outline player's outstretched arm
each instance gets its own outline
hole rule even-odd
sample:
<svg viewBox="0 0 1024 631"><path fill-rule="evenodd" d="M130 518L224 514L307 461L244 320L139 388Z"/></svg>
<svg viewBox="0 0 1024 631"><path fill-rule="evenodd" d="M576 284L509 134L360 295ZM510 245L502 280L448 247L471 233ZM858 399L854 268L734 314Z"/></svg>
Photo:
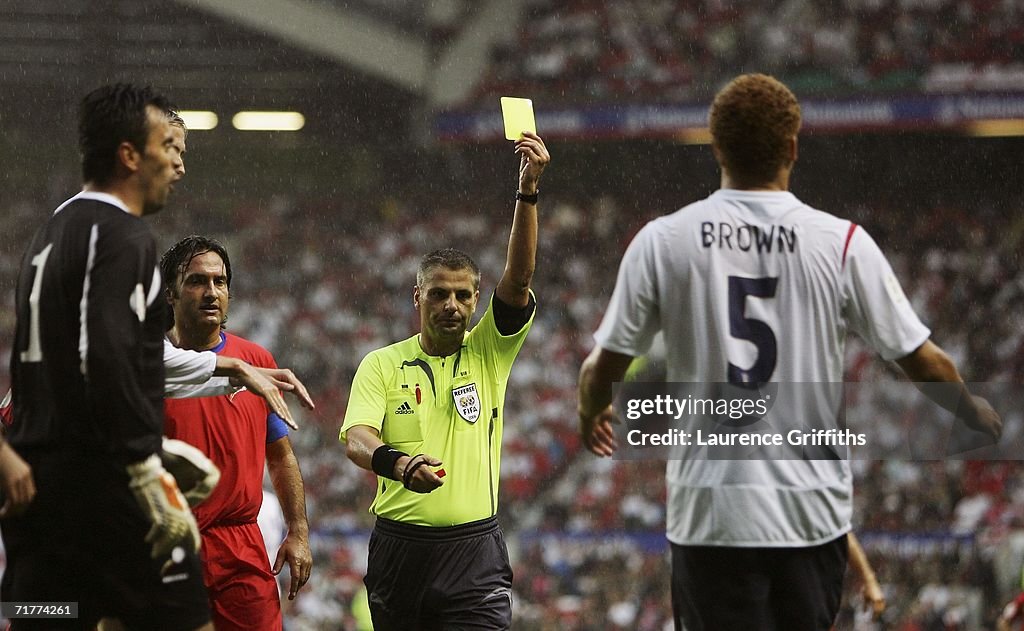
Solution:
<svg viewBox="0 0 1024 631"><path fill-rule="evenodd" d="M213 375L229 377L232 385L243 387L266 400L271 410L279 416L293 429L299 429L280 391L273 381L258 369L239 359L228 357L218 356L216 369ZM290 384L286 384L289 390L295 388Z"/></svg>
<svg viewBox="0 0 1024 631"><path fill-rule="evenodd" d="M432 468L442 466L443 462L427 454L410 455L392 448L381 441L378 431L372 427L364 425L356 425L347 430L347 455L353 463L380 476L402 482L407 489L419 493L428 493L443 485L442 472Z"/></svg>
<svg viewBox="0 0 1024 631"><path fill-rule="evenodd" d="M927 396L941 406L957 415L971 428L986 433L998 441L1002 433L1002 421L1000 416L984 398L971 394L962 379L952 359L938 345L928 340L911 354L895 361L909 378ZM929 383L953 384L935 388L921 387Z"/></svg>
<svg viewBox="0 0 1024 631"><path fill-rule="evenodd" d="M279 391L292 392L305 408L312 410L315 406L305 386L290 369L254 367L240 359L217 355L208 351L202 352L178 348L165 339L163 356L165 368L165 396L171 398L188 398L220 395L232 392L236 387L244 387L265 398L272 409L294 429L298 429Z"/></svg>
<svg viewBox="0 0 1024 631"><path fill-rule="evenodd" d="M286 368L276 368L254 367L262 374L269 379L274 386L280 390L291 393L298 398L301 405L308 410L315 410L315 405L305 386L291 370Z"/></svg>
<svg viewBox="0 0 1024 631"><path fill-rule="evenodd" d="M622 381L633 357L596 347L581 365L578 388L578 412L581 437L586 447L595 454L601 456L611 456L617 447L613 425L618 423L611 406L613 396L612 389L613 383Z"/></svg>
<svg viewBox="0 0 1024 631"><path fill-rule="evenodd" d="M536 202L517 200L509 241L505 268L495 290L496 296L506 304L519 308L526 307L529 302L529 290L535 268L538 226ZM521 157L519 174L518 193L527 196L537 195L541 175L550 161L550 155L542 139L533 132L523 132L524 136L515 143L515 150Z"/></svg>

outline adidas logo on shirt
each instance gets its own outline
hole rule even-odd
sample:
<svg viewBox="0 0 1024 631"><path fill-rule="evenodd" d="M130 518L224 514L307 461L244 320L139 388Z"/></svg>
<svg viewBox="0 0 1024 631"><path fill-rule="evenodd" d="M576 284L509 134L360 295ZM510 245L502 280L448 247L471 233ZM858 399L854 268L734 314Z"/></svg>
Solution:
<svg viewBox="0 0 1024 631"><path fill-rule="evenodd" d="M403 402L401 406L396 409L395 414L413 414L414 412L408 402Z"/></svg>

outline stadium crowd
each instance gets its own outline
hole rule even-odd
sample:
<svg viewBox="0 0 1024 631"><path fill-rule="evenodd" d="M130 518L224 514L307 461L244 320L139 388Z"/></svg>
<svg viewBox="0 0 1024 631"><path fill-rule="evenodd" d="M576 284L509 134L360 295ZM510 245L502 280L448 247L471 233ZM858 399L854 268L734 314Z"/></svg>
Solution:
<svg viewBox="0 0 1024 631"><path fill-rule="evenodd" d="M505 225L504 206L487 210L474 195L427 196L284 196L211 201L190 198L187 187L153 223L161 249L187 234L206 234L225 241L238 270L228 328L268 348L303 379L317 401L317 412L303 416L292 440L304 476L315 571L294 602L283 602L286 630L355 629L370 527L374 477L349 463L337 438L353 374L365 352L408 336L417 326L411 292L419 257L439 244L452 244L473 254L483 270L483 294L489 294L501 272L505 242L494 229ZM473 97L479 102L521 92L547 104L695 101L708 98L725 78L747 69L774 73L800 94L837 95L911 91L1024 90L1024 3L1014 0L772 0L755 4L713 0L527 0L526 17L511 41L492 50L490 67ZM575 379L609 296L619 256L642 223L673 206L618 194L576 195L544 192L535 289L539 300L536 322L512 374L506 410L500 515L512 551L516 629L671 629L663 463L599 460L581 451L575 423ZM855 525L890 603L881 624L870 621L860 605L857 580L850 576L837 628L919 631L990 628L1000 608L1019 588L1024 557L1024 464L946 459L855 459ZM1024 219L1017 199L1005 204L925 199L909 207L881 196L827 209L867 227L886 253L916 310L972 381L1024 384ZM5 191L0 260L0 396L6 389L14 324L14 287L23 246L69 184L56 179L37 191ZM850 416L869 419L899 393L888 374L894 370L854 343L846 359L848 380L867 383L849 409ZM1003 410L1007 441L1024 440L1024 406ZM896 442L908 440L905 428L877 425L871 431L891 432Z"/></svg>
<svg viewBox="0 0 1024 631"><path fill-rule="evenodd" d="M773 73L799 94L834 94L918 90L944 91L1024 89L1024 9L1019 2L992 0L810 0L749 3L714 0L577 0L569 3L550 0L530 0L524 23L514 40L493 48L488 72L476 94L482 103L502 95L528 93L548 104L572 102L673 102L707 98L718 88L722 78L750 68Z"/></svg>
<svg viewBox="0 0 1024 631"><path fill-rule="evenodd" d="M224 212L189 211L202 205L186 198L154 223L162 247L196 231L224 239L243 274L235 280L228 327L265 346L303 378L319 405L292 437L304 474L316 569L307 587L285 611L288 630L356 628L349 606L360 590L374 477L350 464L336 438L353 372L365 352L415 330L411 291L419 256L438 242L460 244L477 258L483 271L483 291L488 294L500 273L504 241L492 235L501 209L488 211L466 198L440 214L427 200L383 198L359 205L335 199L277 198L236 202ZM514 556L517 629L662 629L671 622L664 526L663 463L599 460L581 451L575 428L575 379L608 296L619 256L634 231L654 215L637 212L613 196L577 199L546 197L535 282L539 303L536 322L511 378L502 471L501 517ZM1015 583L1024 553L1012 543L1024 528L1024 466L1017 462L853 460L856 482L855 523L888 597L887 629L961 629L992 620ZM933 206L902 214L880 205L835 209L867 227L889 255L909 297L936 337L971 369L966 380L1023 382L1024 372L1024 268L1019 264L1022 224L1019 217L983 208ZM22 244L45 209L24 201L10 206L6 246L0 252L0 330L12 331L14 277ZM849 380L880 383L878 393L869 388L855 405L869 406L884 394L879 372L893 370L856 346L847 359ZM851 580L839 628L871 628L858 613L857 583ZM5 382L11 340L0 337L0 383ZM1022 422L1020 408L1005 411L1008 431Z"/></svg>

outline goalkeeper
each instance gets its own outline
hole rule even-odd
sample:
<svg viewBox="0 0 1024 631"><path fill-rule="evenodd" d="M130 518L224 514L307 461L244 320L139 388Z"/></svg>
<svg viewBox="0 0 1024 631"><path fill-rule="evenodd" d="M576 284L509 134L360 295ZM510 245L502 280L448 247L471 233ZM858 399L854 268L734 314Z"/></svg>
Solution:
<svg viewBox="0 0 1024 631"><path fill-rule="evenodd" d="M8 440L31 467L38 494L23 515L5 517L1 527L9 561L0 588L2 602L78 602L78 618L12 619L11 629L91 629L104 616L121 619L126 628L160 630L212 629L198 553L199 538L196 523L179 488L160 460L164 380L163 339L166 312L154 238L141 217L162 209L180 172L181 156L174 143L168 101L150 89L120 84L102 87L86 96L80 106L79 131L84 190L60 206L32 238L22 262L16 298L17 324L11 367L15 419Z"/></svg>

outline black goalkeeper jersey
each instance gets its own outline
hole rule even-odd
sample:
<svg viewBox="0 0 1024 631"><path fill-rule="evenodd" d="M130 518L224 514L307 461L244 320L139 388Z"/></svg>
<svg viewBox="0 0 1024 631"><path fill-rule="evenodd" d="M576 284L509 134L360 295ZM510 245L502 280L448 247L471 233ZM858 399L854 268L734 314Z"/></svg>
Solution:
<svg viewBox="0 0 1024 631"><path fill-rule="evenodd" d="M79 449L94 451L117 463L135 462L159 450L163 424L163 369L162 352L165 317L165 299L154 238L146 222L108 201L111 197L84 192L66 204L36 233L22 261L17 288L17 325L11 367L15 420L8 439L19 450Z"/></svg>

